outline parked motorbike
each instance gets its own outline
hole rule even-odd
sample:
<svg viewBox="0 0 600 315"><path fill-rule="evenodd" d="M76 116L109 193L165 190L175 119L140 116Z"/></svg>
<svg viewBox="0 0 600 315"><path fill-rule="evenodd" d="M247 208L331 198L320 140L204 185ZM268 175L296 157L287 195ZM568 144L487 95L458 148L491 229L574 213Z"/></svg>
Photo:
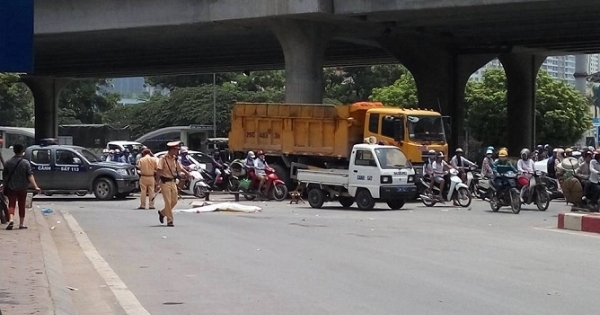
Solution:
<svg viewBox="0 0 600 315"><path fill-rule="evenodd" d="M446 180L446 184L442 188L436 186L435 184L432 192L425 192L420 195L421 200L425 206L430 207L434 206L438 201L447 201L455 200L461 207L468 207L471 203L472 199L467 185L463 183L461 179L458 175L458 171L452 168L449 173L449 180ZM430 182L432 179L421 177L421 183L426 187L430 187ZM442 192L443 200L440 200L437 195L441 188Z"/></svg>
<svg viewBox="0 0 600 315"><path fill-rule="evenodd" d="M502 185L498 188L494 183L491 187L492 193L490 200L490 204L492 211L497 212L501 207L506 206L510 206L514 214L520 213L521 207L520 193L517 188L516 181L517 174L511 171L507 172L498 176L502 181Z"/></svg>
<svg viewBox="0 0 600 315"><path fill-rule="evenodd" d="M205 182L203 177L201 173L204 170L198 170L197 165L191 165L189 171L192 178L188 180L186 184L183 188L179 190L181 194L192 196L192 195L198 198L205 198L206 194L210 189L210 186Z"/></svg>
<svg viewBox="0 0 600 315"><path fill-rule="evenodd" d="M540 171L536 171L528 174L533 175L529 180L527 185L520 188L520 196L522 203L526 204L530 204L535 203L537 207L540 211L545 211L548 209L551 198L549 193L546 188L542 179L543 175Z"/></svg>
<svg viewBox="0 0 600 315"><path fill-rule="evenodd" d="M287 197L288 189L284 182L279 178L274 169L269 167L265 169L266 175L266 180L260 193L262 195L277 201L283 201ZM256 191L259 184L259 179L255 176L253 172L250 172L249 177L241 182L240 181L239 190L247 200L254 200L259 195Z"/></svg>

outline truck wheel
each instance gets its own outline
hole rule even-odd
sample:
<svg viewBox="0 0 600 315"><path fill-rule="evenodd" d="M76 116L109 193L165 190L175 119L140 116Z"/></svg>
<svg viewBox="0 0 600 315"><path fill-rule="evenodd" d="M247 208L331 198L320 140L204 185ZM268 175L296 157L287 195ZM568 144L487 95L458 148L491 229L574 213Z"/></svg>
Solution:
<svg viewBox="0 0 600 315"><path fill-rule="evenodd" d="M115 185L111 179L104 177L96 179L93 185L93 191L96 198L100 200L112 200L116 193L116 189Z"/></svg>
<svg viewBox="0 0 600 315"><path fill-rule="evenodd" d="M369 191L365 189L362 189L357 193L356 198L356 202L359 209L364 210L371 210L373 209L375 205L375 201L372 197Z"/></svg>
<svg viewBox="0 0 600 315"><path fill-rule="evenodd" d="M343 208L350 208L354 203L354 199L351 197L339 197L339 201Z"/></svg>
<svg viewBox="0 0 600 315"><path fill-rule="evenodd" d="M317 188L313 189L311 189L308 194L308 199L309 203L312 208L321 208L323 205L325 201L324 194L322 190Z"/></svg>
<svg viewBox="0 0 600 315"><path fill-rule="evenodd" d="M405 200L403 199L393 199L395 200L391 200L387 201L387 205L393 210L397 210L401 209L404 205L405 204Z"/></svg>

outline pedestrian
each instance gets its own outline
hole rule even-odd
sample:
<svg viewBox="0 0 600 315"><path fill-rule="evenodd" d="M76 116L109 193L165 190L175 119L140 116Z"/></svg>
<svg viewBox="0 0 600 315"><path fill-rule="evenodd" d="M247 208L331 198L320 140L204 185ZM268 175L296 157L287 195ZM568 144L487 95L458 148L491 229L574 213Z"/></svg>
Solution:
<svg viewBox="0 0 600 315"><path fill-rule="evenodd" d="M13 147L14 156L6 162L3 172L4 184L4 194L9 198L9 222L6 228L8 230L12 230L14 225L14 216L15 208L18 201L20 223L19 224L19 229L27 229L27 227L24 223L25 217L25 211L26 201L29 184L31 184L37 192L41 192L34 178L30 162L23 157L24 153L24 146L21 144L15 144Z"/></svg>
<svg viewBox="0 0 600 315"><path fill-rule="evenodd" d="M157 169L158 163L156 159L152 157L151 153L149 149L142 150L142 157L137 161L136 165L140 172L140 191L141 195L140 200L140 205L138 209L146 209L146 198L149 197L149 209L155 209L154 204L154 192L156 183L155 180L155 174Z"/></svg>
<svg viewBox="0 0 600 315"><path fill-rule="evenodd" d="M190 176L189 172L184 168L178 160L178 156L180 148L180 141L175 141L167 143L168 153L161 157L157 167L156 180L160 182L160 188L163 196L164 204L164 209L158 212L160 223L164 223L164 218L167 217L167 226L174 227L172 210L176 205L178 201L178 190L176 181L182 174L189 178Z"/></svg>

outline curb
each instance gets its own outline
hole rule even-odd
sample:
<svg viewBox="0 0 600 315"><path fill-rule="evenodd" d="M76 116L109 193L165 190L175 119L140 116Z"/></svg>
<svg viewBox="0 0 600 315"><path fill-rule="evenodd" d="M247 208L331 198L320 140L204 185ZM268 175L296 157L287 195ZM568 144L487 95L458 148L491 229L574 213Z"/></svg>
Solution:
<svg viewBox="0 0 600 315"><path fill-rule="evenodd" d="M33 207L33 210L36 222L39 226L40 239L42 247L43 260L44 262L46 275L49 285L50 296L54 304L54 315L77 315L78 313L72 301L71 296L64 281L64 277L62 271L62 264L56 246L53 239L47 222L39 207Z"/></svg>
<svg viewBox="0 0 600 315"><path fill-rule="evenodd" d="M558 218L558 228L562 229L595 233L600 233L600 214L569 213L559 213Z"/></svg>

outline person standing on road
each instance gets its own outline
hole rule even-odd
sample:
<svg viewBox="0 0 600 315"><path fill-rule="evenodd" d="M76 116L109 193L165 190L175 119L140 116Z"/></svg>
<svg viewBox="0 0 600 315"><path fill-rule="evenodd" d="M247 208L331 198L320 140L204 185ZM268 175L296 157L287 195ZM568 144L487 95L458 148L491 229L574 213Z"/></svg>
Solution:
<svg viewBox="0 0 600 315"><path fill-rule="evenodd" d="M164 209L158 212L160 222L164 224L164 218L167 217L167 226L174 227L172 210L176 206L178 199L178 190L176 182L180 175L181 172L189 178L190 176L189 172L184 168L178 160L178 156L180 148L180 142L177 141L167 143L168 153L162 157L161 157L157 167L156 180L160 182L160 188L162 192L164 203Z"/></svg>
<svg viewBox="0 0 600 315"><path fill-rule="evenodd" d="M30 162L23 157L24 151L24 146L21 144L15 144L13 147L14 156L6 162L3 172L4 184L4 194L9 198L9 222L6 228L8 230L12 230L14 226L14 216L15 208L18 202L20 222L19 229L27 229L24 223L25 217L25 206L27 195L27 190L30 183L37 192L41 192L34 178Z"/></svg>
<svg viewBox="0 0 600 315"><path fill-rule="evenodd" d="M155 180L155 174L158 166L158 162L155 158L151 156L149 148L142 151L142 157L137 161L136 165L140 172L140 191L141 195L140 200L140 205L138 209L146 209L146 197L150 198L149 199L149 209L155 209L154 202L154 192L156 183Z"/></svg>

